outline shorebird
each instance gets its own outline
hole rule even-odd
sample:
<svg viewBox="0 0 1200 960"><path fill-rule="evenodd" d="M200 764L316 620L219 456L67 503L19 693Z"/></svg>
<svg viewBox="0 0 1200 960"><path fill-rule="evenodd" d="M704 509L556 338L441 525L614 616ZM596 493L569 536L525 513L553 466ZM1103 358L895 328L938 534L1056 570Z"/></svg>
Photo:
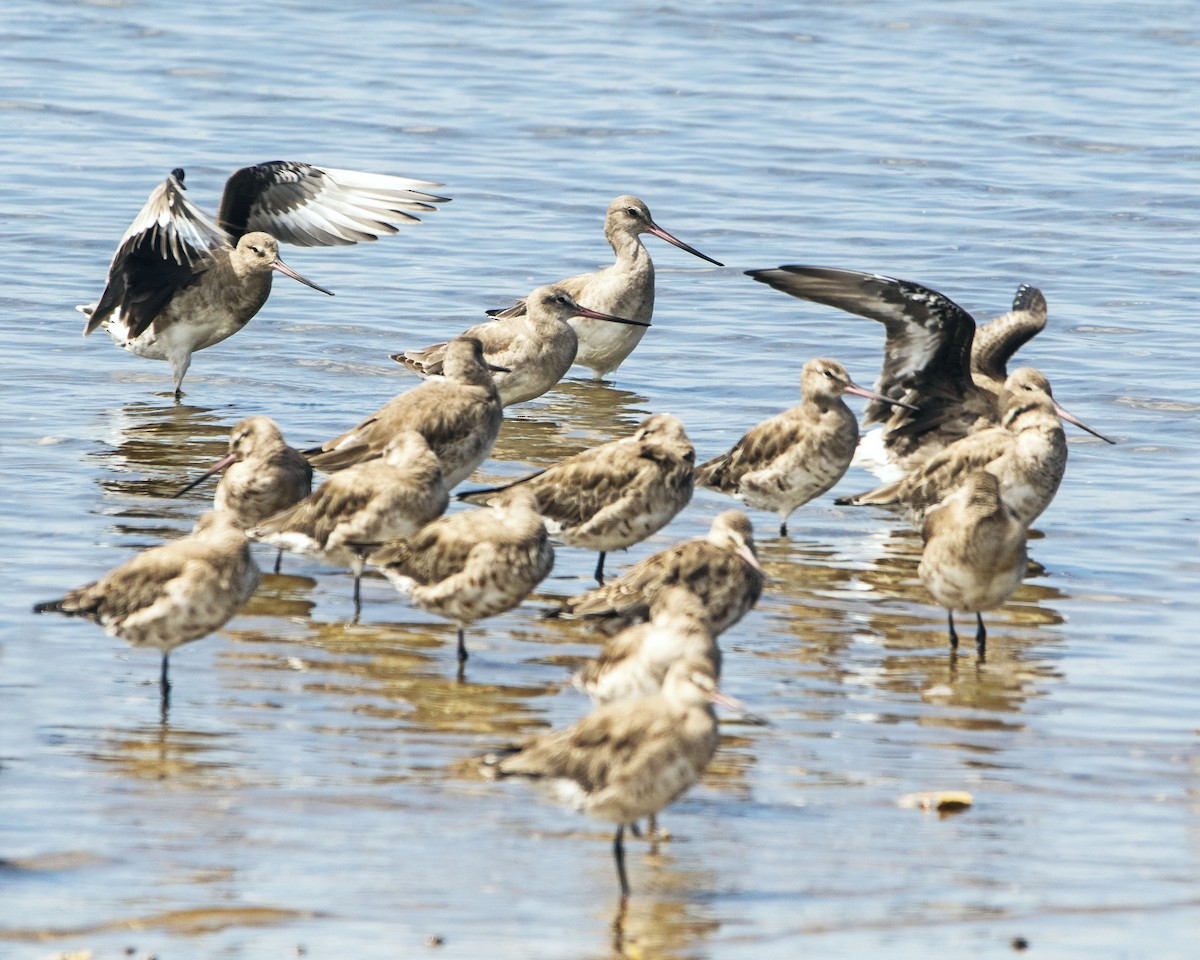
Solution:
<svg viewBox="0 0 1200 960"><path fill-rule="evenodd" d="M640 323L638 327L613 327L597 320L577 319L570 321L579 336L579 348L573 362L591 369L595 380L602 379L617 368L639 343L651 321L655 294L654 265L640 238L644 234L650 234L717 266L723 265L674 237L654 222L645 203L636 197L623 195L610 202L605 218L604 233L616 256L616 262L599 271L570 277L556 283L582 305ZM526 301L521 300L511 307L488 312L502 320L518 316L525 312Z"/></svg>
<svg viewBox="0 0 1200 960"><path fill-rule="evenodd" d="M1057 491L1065 471L1068 451L1062 420L1090 429L1054 402L1049 383L1039 371L1022 367L1007 378L1003 417L1001 425L980 430L949 445L914 472L899 480L856 496L841 499L837 502L856 505L907 505L918 523L974 470L984 469L998 477L1002 496L1022 523L1029 525L1046 509Z"/></svg>
<svg viewBox="0 0 1200 960"><path fill-rule="evenodd" d="M699 660L708 664L714 679L719 682L722 654L708 623L708 614L702 601L685 586L676 585L663 588L654 598L650 607L648 621L630 626L608 639L598 657L588 662L573 675L572 684L599 705L649 696L659 691L671 666L678 661ZM657 814L651 814L646 830L653 845L658 839Z"/></svg>
<svg viewBox="0 0 1200 960"><path fill-rule="evenodd" d="M794 265L746 272L753 278L789 294L882 322L887 330L884 364L874 388L884 396L905 401L914 409L891 407L877 400L867 406L864 423L882 423L881 431L870 431L860 442L855 461L886 481L899 479L960 438L1000 422L1001 382L995 378L1013 352L1044 325L1044 312L1039 308L1040 292L1030 288L1019 290L1012 313L998 319L975 352L975 321L966 310L936 291L913 282L880 275L840 269ZM972 375L973 363L978 369L978 377Z"/></svg>
<svg viewBox="0 0 1200 960"><path fill-rule="evenodd" d="M574 686L591 697L596 704L630 700L653 694L659 690L671 665L680 660L698 659L709 663L714 679L720 680L721 651L709 627L707 611L702 601L685 586L667 586L655 596L650 606L648 622L632 625L608 639L598 657L588 662L572 676Z"/></svg>
<svg viewBox="0 0 1200 960"><path fill-rule="evenodd" d="M397 232L390 220L416 221L411 211L429 211L446 199L423 191L439 184L407 178L358 172L287 161L275 161L238 169L228 178L215 221L184 197L184 171L177 167L153 192L122 238L108 272L107 284L98 302L77 308L88 317L84 336L103 326L117 344L138 356L171 363L177 400L193 353L219 343L245 327L267 300L276 271L327 294L331 292L299 275L279 259L278 242L309 246L350 244Z"/></svg>
<svg viewBox="0 0 1200 960"><path fill-rule="evenodd" d="M458 512L428 524L413 536L377 548L368 558L416 607L455 622L457 629L457 654L460 665L468 659L464 636L465 626L515 608L551 571L554 553L532 495L520 494L498 506Z"/></svg>
<svg viewBox="0 0 1200 960"><path fill-rule="evenodd" d="M618 825L613 840L613 852L623 901L630 893L624 861L623 832L642 818L651 817L675 801L699 779L714 755L720 737L713 702L736 704L718 692L711 663L705 658L679 660L667 671L661 690L647 697L601 706L567 729L534 737L518 750L483 758L484 773L496 777L518 776L540 781L554 799L592 817Z"/></svg>
<svg viewBox="0 0 1200 960"><path fill-rule="evenodd" d="M691 590L704 604L715 637L738 621L758 600L764 584L764 575L755 553L751 522L741 510L729 510L720 514L713 520L708 534L667 548L642 560L606 585L565 600L557 615L569 618L601 618L620 626L647 619L654 599L665 587L680 584Z"/></svg>
<svg viewBox="0 0 1200 960"><path fill-rule="evenodd" d="M214 496L214 509L229 512L241 528L248 529L304 499L311 491L313 469L303 455L286 444L277 424L267 416L252 416L242 420L231 429L228 455L173 495L178 498L215 474L223 471ZM279 572L282 549L275 563L275 573Z"/></svg>
<svg viewBox="0 0 1200 960"><path fill-rule="evenodd" d="M70 616L82 616L100 625L108 635L117 637L136 647L150 647L161 651L160 689L164 714L169 700L168 657L177 646L200 639L224 625L238 613L260 583L260 572L251 554L246 536L228 512L212 511L201 514L189 535L143 551L97 581L67 593L63 598L34 605L34 613L55 612Z"/></svg>
<svg viewBox="0 0 1200 960"><path fill-rule="evenodd" d="M355 617L361 610L360 581L366 555L371 546L390 539L409 536L444 512L449 500L437 457L419 433L403 429L388 442L381 458L359 463L330 477L309 497L249 531L249 537L303 554L322 557L328 562L351 569L354 579Z"/></svg>
<svg viewBox="0 0 1200 960"><path fill-rule="evenodd" d="M438 457L447 489L451 489L472 473L489 454L498 434L503 418L501 402L479 342L473 338L460 337L449 342L443 364L443 380L428 381L396 397L350 430L320 446L302 451L313 465L323 470L338 470L364 460L377 458L394 435L403 430L413 430L421 434Z"/></svg>
<svg viewBox="0 0 1200 960"><path fill-rule="evenodd" d="M954 610L975 614L977 622L976 643L980 657L985 653L986 635L981 612L1001 606L1011 597L1021 581L1027 566L1027 526L1003 499L1000 481L992 473L977 469L970 473L956 490L927 514L923 527L924 548L918 570L919 577L936 601L947 610L951 649L957 649L958 641L953 619Z"/></svg>
<svg viewBox="0 0 1200 960"><path fill-rule="evenodd" d="M780 516L780 537L787 535L787 519L795 509L827 492L842 478L851 464L859 439L858 421L841 397L847 393L884 403L905 406L902 401L890 399L856 385L840 363L827 359L813 359L804 364L801 376L801 403L755 426L729 451L695 468L697 484L729 494L752 507L773 511Z"/></svg>
<svg viewBox="0 0 1200 960"><path fill-rule="evenodd" d="M649 326L646 322L625 319L582 306L561 286L547 285L535 289L524 301L526 309L519 315L486 322L469 329L462 336L477 338L481 342L486 360L494 368L502 370L494 378L504 406L537 398L553 388L567 372L575 359L579 341L576 332L567 321L574 317L586 317L598 322L640 327ZM392 354L391 359L425 376L440 376L446 343L421 349Z"/></svg>
<svg viewBox="0 0 1200 960"><path fill-rule="evenodd" d="M635 545L665 526L692 499L694 450L681 421L670 414L656 414L644 420L633 435L593 447L537 473L503 486L460 493L459 499L482 503L500 502L520 489L533 492L549 533L570 546L600 551L594 577L602 584L605 553Z"/></svg>

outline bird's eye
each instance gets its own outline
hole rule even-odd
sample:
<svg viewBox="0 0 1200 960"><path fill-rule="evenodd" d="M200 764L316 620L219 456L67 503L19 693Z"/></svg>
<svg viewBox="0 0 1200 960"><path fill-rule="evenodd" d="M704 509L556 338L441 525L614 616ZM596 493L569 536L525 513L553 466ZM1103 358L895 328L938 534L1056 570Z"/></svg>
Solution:
<svg viewBox="0 0 1200 960"><path fill-rule="evenodd" d="M626 213L635 219L640 219L641 213L639 209L635 207L628 207Z"/></svg>

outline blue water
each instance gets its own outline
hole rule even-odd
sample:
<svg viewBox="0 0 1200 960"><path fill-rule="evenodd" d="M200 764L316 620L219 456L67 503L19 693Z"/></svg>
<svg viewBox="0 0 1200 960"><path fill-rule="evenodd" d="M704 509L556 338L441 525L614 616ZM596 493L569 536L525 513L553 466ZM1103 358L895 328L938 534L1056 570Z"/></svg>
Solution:
<svg viewBox="0 0 1200 960"><path fill-rule="evenodd" d="M620 946L632 956L680 958L1010 956L1019 937L1040 957L1191 958L1200 929L1200 754L1197 750L1196 584L1197 360L1200 32L1192 3L882 3L496 4L7 2L0 13L0 251L4 340L0 425L6 575L0 592L0 956L221 956L594 958L612 953L616 893L606 828L470 773L470 756L580 715L587 705L565 685L569 665L596 650L589 632L537 618L548 597L584 590L594 557L566 547L537 599L478 628L465 685L455 682L451 632L369 579L363 621L351 628L348 575L293 557L228 628L173 655L170 722L158 723L155 660L82 623L30 615L29 608L188 528L209 492L168 500L181 481L221 455L230 425L252 412L272 415L297 446L329 438L414 382L386 354L442 339L537 285L606 263L602 211L618 193L642 196L661 225L728 266L719 270L650 238L660 280L654 327L609 387L576 380L512 413L484 476L513 476L629 430L649 411L679 414L704 459L794 400L802 362L833 355L862 383L876 376L883 335L877 324L783 296L743 277L745 269L806 262L878 271L932 285L983 320L1004 310L1022 281L1045 290L1051 323L1018 357L1047 372L1063 405L1121 442L1112 448L1074 431L1067 476L1030 549L1043 570L992 618L988 661L948 661L942 617L915 577L919 542L900 519L819 499L796 514L785 542L768 514L753 514L771 583L759 607L725 636L726 686L776 723L770 730L732 725L706 780L663 816L674 838L654 857L630 843L631 899ZM212 211L233 168L275 158L437 179L454 202L378 245L284 251L289 264L338 294L331 300L284 280L246 331L195 358L181 406L171 401L169 367L119 352L71 309L98 295L117 239L171 167L186 166L191 200ZM727 501L704 491L664 532L609 564L613 569L702 530ZM945 819L897 805L903 794L926 789L970 790L975 806ZM871 478L854 470L838 492L862 490Z"/></svg>

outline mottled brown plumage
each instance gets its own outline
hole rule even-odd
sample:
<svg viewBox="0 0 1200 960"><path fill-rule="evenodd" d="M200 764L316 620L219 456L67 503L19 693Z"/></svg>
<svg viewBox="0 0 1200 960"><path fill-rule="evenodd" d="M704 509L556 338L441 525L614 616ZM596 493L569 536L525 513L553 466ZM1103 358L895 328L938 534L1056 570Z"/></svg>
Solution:
<svg viewBox="0 0 1200 960"><path fill-rule="evenodd" d="M918 569L919 577L936 601L947 609L950 641L954 649L959 644L952 617L955 611L975 613L977 621L976 644L980 655L984 654L986 637L981 611L997 608L1008 600L1021 582L1027 566L1026 542L1027 527L1003 499L1000 481L992 473L977 469L965 476L960 485L927 515L923 528L924 549Z"/></svg>
<svg viewBox="0 0 1200 960"><path fill-rule="evenodd" d="M1013 353L1045 326L1045 299L1035 287L1019 287L1011 312L994 319L977 332L975 321L967 311L940 293L916 283L879 275L822 267L786 266L775 269L746 271L752 278L797 297L821 303L881 322L886 330L883 367L874 387L882 396L907 402L913 409L873 402L867 406L864 424L881 423L883 427L862 437L854 461L888 482L903 478L951 444L975 432L999 424L1002 413L1002 386L1007 364ZM1084 425L1076 423L1107 442L1114 442Z"/></svg>
<svg viewBox="0 0 1200 960"><path fill-rule="evenodd" d="M70 592L60 599L35 605L34 613L54 612L84 617L102 626L106 633L137 647L151 647L162 652L160 679L164 708L169 694L168 656L175 647L204 637L235 616L259 585L260 572L252 557L245 534L228 513L212 511L201 515L189 535L143 551L95 582Z"/></svg>
<svg viewBox="0 0 1200 960"><path fill-rule="evenodd" d="M577 688L586 693L598 704L647 696L659 690L670 667L679 660L699 659L709 663L714 678L720 680L721 652L709 626L707 612L702 601L684 586L669 586L660 591L651 604L649 621L631 626L608 639L598 657L588 662L574 674L572 681Z"/></svg>
<svg viewBox="0 0 1200 960"><path fill-rule="evenodd" d="M677 661L669 670L659 691L649 696L599 707L570 728L533 738L518 751L507 756L485 758L485 770L499 776L522 776L540 781L558 801L595 818L617 824L613 847L623 898L630 892L624 866L623 830L641 818L653 816L680 797L698 780L715 753L719 740L717 721L712 704L718 695L710 661L702 658Z"/></svg>
<svg viewBox="0 0 1200 960"><path fill-rule="evenodd" d="M1047 378L1033 368L1023 368L1012 373L1006 383L1002 425L978 431L950 445L906 478L840 502L875 505L899 504L907 507L918 522L977 469L984 469L999 478L1001 495L1023 524L1028 525L1042 513L1054 497L1065 471L1068 449L1060 416L1070 416L1054 403Z"/></svg>
<svg viewBox="0 0 1200 960"><path fill-rule="evenodd" d="M741 510L729 510L714 518L708 534L667 548L644 559L607 584L565 601L558 612L560 616L604 619L614 626L622 626L647 619L655 597L667 586L683 585L700 598L705 608L713 634L718 635L738 621L759 600L765 579L755 553L751 522Z"/></svg>
<svg viewBox="0 0 1200 960"><path fill-rule="evenodd" d="M302 554L323 557L327 562L350 568L354 576L354 598L356 614L360 606L360 579L368 547L390 539L410 535L443 513L449 501L438 459L419 433L404 429L389 441L380 459L364 461L333 475L303 501L250 530L250 537Z"/></svg>
<svg viewBox="0 0 1200 960"><path fill-rule="evenodd" d="M533 497L522 492L498 506L458 512L429 524L411 537L381 546L368 557L415 606L456 623L459 662L467 660L464 633L466 625L514 609L551 571L554 554Z"/></svg>
<svg viewBox="0 0 1200 960"><path fill-rule="evenodd" d="M498 503L522 490L533 493L550 534L570 546L600 551L595 576L602 583L605 553L637 544L665 526L692 500L694 449L681 421L670 414L656 414L643 421L632 436L615 440L584 451L541 472L500 487L464 493L459 498L472 502Z"/></svg>
<svg viewBox="0 0 1200 960"><path fill-rule="evenodd" d="M877 401L867 405L864 424L882 423L880 462L860 454L864 466L890 480L911 471L949 443L998 421L1000 408L995 393L976 384L969 373L975 321L967 311L940 293L916 283L875 274L823 267L786 266L775 269L747 271L754 279L794 296L817 302L883 323L887 332L883 367L874 387L881 395L910 404L912 408L896 407Z"/></svg>
<svg viewBox="0 0 1200 960"><path fill-rule="evenodd" d="M229 454L173 496L179 497L216 473L222 472L214 497L214 509L228 511L242 529L247 529L300 501L311 492L313 469L304 456L286 444L278 427L268 416L252 416L241 421L230 431ZM282 550L275 563L275 573L279 572Z"/></svg>
<svg viewBox="0 0 1200 960"><path fill-rule="evenodd" d="M223 471L214 496L214 509L229 511L241 527L247 529L300 501L311 492L313 468L300 453L286 444L278 427L273 420L264 416L252 416L241 421L231 430L228 456L210 469L209 473Z"/></svg>
<svg viewBox="0 0 1200 960"><path fill-rule="evenodd" d="M319 447L303 451L312 464L323 470L339 470L361 461L377 458L395 434L404 430L413 430L421 434L438 457L447 489L451 489L472 473L491 451L503 420L501 401L483 356L481 343L473 338L460 337L448 343L443 372L444 380L426 382L396 397L347 432Z"/></svg>
<svg viewBox="0 0 1200 960"><path fill-rule="evenodd" d="M780 536L787 536L787 519L795 509L830 490L843 477L851 462L859 440L858 421L842 398L846 392L886 403L897 403L856 385L839 362L827 359L813 359L804 364L801 376L801 403L755 426L729 451L696 468L696 483L728 494L753 507L774 512L780 517Z"/></svg>

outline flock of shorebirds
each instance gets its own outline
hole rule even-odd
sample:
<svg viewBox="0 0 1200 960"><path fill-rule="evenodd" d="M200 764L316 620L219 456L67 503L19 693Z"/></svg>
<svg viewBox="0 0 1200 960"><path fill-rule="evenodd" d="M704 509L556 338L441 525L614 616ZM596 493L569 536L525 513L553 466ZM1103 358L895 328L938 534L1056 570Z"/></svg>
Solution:
<svg viewBox="0 0 1200 960"><path fill-rule="evenodd" d="M607 209L603 230L616 259L604 269L543 286L448 342L392 356L425 378L339 436L303 452L290 448L271 418L252 415L232 428L228 455L180 493L219 472L214 504L188 535L142 552L104 577L33 610L86 617L132 645L161 650L160 699L166 716L170 651L220 628L241 609L261 581L251 541L285 550L312 556L353 572L356 620L360 610L359 580L367 565L380 570L415 606L455 623L461 677L467 627L520 605L550 572L557 543L597 552L596 588L565 600L554 614L602 623L603 651L572 678L596 703L593 711L573 726L480 761L486 773L539 779L569 805L617 826L613 847L623 899L628 893L622 836L675 800L700 777L719 742L713 703L732 705L717 689L722 658L716 639L756 603L765 585L748 516L737 508L718 514L706 536L666 547L605 583L605 554L638 544L669 524L702 485L779 516L781 537L793 510L833 489L854 461L877 473L883 485L838 503L892 505L908 512L924 534L919 577L948 615L950 644L957 648L953 612L975 613L978 655L986 651L982 612L1005 604L1025 574L1027 530L1055 496L1068 459L1062 419L1113 443L1057 406L1045 377L1034 369L1006 370L1014 351L1045 327L1047 306L1039 290L1022 285L1010 311L980 327L953 301L916 283L847 270L802 266L747 271L752 278L786 293L880 321L886 329L885 362L873 391L856 385L838 361L814 358L803 365L799 404L751 428L729 451L698 465L682 421L666 412L647 417L635 431L506 485L451 494L490 455L508 406L546 394L576 364L603 378L618 368L651 325L655 270L641 237L652 235L721 267L657 225L642 200L621 195ZM279 242L322 246L376 239L447 199L429 192L437 183L287 162L249 166L229 176L215 220L187 200L181 168L156 189L119 244L101 298L85 307L87 333L103 328L124 350L171 363L177 399L193 354L238 332L265 303L276 271L328 293L280 261ZM844 395L867 397L865 423L879 426L864 437ZM452 496L478 506L444 516ZM329 476L313 490L314 467Z"/></svg>

